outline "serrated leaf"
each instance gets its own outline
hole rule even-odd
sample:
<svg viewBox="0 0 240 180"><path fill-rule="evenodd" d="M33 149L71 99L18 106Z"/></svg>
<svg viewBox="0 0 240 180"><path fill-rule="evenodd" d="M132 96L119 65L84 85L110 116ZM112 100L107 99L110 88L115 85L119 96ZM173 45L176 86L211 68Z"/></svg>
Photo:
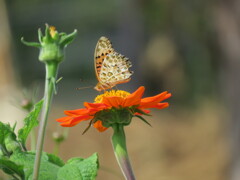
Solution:
<svg viewBox="0 0 240 180"><path fill-rule="evenodd" d="M26 140L28 136L32 129L38 125L38 120L37 120L41 110L43 102L43 100L40 100L39 102L34 105L34 109L30 112L24 120L24 124L23 128L19 129L18 134L18 139L20 143L21 143L24 148L25 146Z"/></svg>
<svg viewBox="0 0 240 180"><path fill-rule="evenodd" d="M98 158L97 154L96 153L86 159L80 158L73 158L68 161L64 166L59 169L58 176L57 180L93 180L95 179L97 175L97 171L99 167Z"/></svg>
<svg viewBox="0 0 240 180"><path fill-rule="evenodd" d="M16 140L16 136L13 130L9 124L7 124L0 122L0 150L2 154L9 156L12 152L14 150L19 147L19 145L17 141Z"/></svg>
<svg viewBox="0 0 240 180"><path fill-rule="evenodd" d="M147 124L152 127L150 123L141 116L139 115L135 115L135 117L137 117Z"/></svg>
<svg viewBox="0 0 240 180"><path fill-rule="evenodd" d="M9 124L6 124L0 121L0 144L3 145L4 145L5 139L7 137L11 135L13 135L14 137L15 134L13 130Z"/></svg>
<svg viewBox="0 0 240 180"><path fill-rule="evenodd" d="M61 167L65 165L64 161L59 157L53 154L47 154L48 157L48 161L52 163Z"/></svg>
<svg viewBox="0 0 240 180"><path fill-rule="evenodd" d="M28 180L32 180L33 174L33 170L35 158L35 153L33 152L21 152L17 153L14 153L9 159L19 165L23 166L23 168L25 175L25 179ZM60 168L61 167L57 165L52 163L53 162L49 161L49 156L45 153L43 152L41 160L41 162L39 174L39 180L53 180L57 179L57 175L58 171Z"/></svg>
<svg viewBox="0 0 240 180"><path fill-rule="evenodd" d="M22 178L20 179L24 179L24 175L23 166L19 165L18 165L15 163L5 158L1 158L0 161L0 169L2 169L6 174L13 175L18 175L18 176Z"/></svg>

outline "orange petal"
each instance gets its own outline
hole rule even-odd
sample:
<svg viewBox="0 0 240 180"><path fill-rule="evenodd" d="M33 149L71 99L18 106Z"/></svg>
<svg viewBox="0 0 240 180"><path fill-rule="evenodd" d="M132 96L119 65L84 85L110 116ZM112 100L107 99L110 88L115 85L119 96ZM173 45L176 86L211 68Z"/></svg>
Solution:
<svg viewBox="0 0 240 180"><path fill-rule="evenodd" d="M140 110L143 111L145 113L149 114L151 111L150 110L142 109ZM137 113L134 114L136 115L142 115L142 114L137 112Z"/></svg>
<svg viewBox="0 0 240 180"><path fill-rule="evenodd" d="M93 124L93 125L98 131L102 132L108 129L109 128L107 128L102 125L102 121L98 120L98 121Z"/></svg>
<svg viewBox="0 0 240 180"><path fill-rule="evenodd" d="M64 122L69 121L73 118L68 116L66 117L64 117L56 119L57 122Z"/></svg>
<svg viewBox="0 0 240 180"><path fill-rule="evenodd" d="M162 93L152 97L143 98L141 101L139 108L150 108L156 105L158 104L156 103L158 103L170 97L171 97L171 93L169 93L166 91Z"/></svg>
<svg viewBox="0 0 240 180"><path fill-rule="evenodd" d="M169 107L169 103L165 102L167 103L159 103L156 105L151 108L163 109Z"/></svg>
<svg viewBox="0 0 240 180"><path fill-rule="evenodd" d="M103 98L102 102L108 106L111 107L119 107L121 104L122 106L122 104L124 100L122 97L113 96L111 97L103 97Z"/></svg>
<svg viewBox="0 0 240 180"><path fill-rule="evenodd" d="M133 93L126 97L126 99L124 101L122 106L125 107L136 105L140 104L141 99L145 90L145 88L146 87L142 86L140 87Z"/></svg>
<svg viewBox="0 0 240 180"><path fill-rule="evenodd" d="M64 113L66 115L71 116L82 115L90 113L89 112L89 110L85 108L81 108L83 109L69 110L65 110Z"/></svg>
<svg viewBox="0 0 240 180"><path fill-rule="evenodd" d="M91 108L95 109L100 110L107 108L107 106L103 103L92 103L84 102L84 106L87 108Z"/></svg>
<svg viewBox="0 0 240 180"><path fill-rule="evenodd" d="M92 116L86 115L82 115L84 116L72 117L70 118L72 119L67 119L69 120L64 122L62 121L64 123L59 124L62 126L66 127L70 127L74 126L82 121L88 120L92 118Z"/></svg>

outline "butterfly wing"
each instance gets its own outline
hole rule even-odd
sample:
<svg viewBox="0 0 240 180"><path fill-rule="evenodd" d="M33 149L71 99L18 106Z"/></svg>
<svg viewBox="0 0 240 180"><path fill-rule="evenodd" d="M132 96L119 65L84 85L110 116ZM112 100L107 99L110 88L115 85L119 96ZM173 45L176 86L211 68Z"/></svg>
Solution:
<svg viewBox="0 0 240 180"><path fill-rule="evenodd" d="M108 54L114 51L114 48L113 50L112 45L109 39L105 37L101 37L98 41L95 49L94 58L95 70L96 76L98 80L101 83L102 82L99 76L100 70L101 72L102 65L104 60Z"/></svg>
<svg viewBox="0 0 240 180"><path fill-rule="evenodd" d="M125 83L129 81L130 81L130 77L133 73L128 69L131 67L131 63L128 58L116 52L115 52L109 39L105 37L101 37L98 42L96 46L94 55L95 63L95 70L96 76L99 82L95 87L95 89L99 91L111 88L115 86L117 84Z"/></svg>
<svg viewBox="0 0 240 180"><path fill-rule="evenodd" d="M113 53L108 54L104 59L101 70L100 71L99 76L103 84L107 84L111 87L109 88L113 87L118 84L123 83L130 81L130 76L131 76L133 72L131 71L129 71L129 69L132 65L128 58L116 52L111 52Z"/></svg>

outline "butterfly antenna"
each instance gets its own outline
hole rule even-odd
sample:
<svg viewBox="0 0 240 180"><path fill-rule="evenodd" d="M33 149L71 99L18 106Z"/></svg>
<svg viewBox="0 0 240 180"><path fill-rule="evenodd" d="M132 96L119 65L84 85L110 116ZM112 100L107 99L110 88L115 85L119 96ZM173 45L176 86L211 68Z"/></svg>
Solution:
<svg viewBox="0 0 240 180"><path fill-rule="evenodd" d="M80 90L89 88L93 88L95 86L90 86L86 87L76 88L76 90Z"/></svg>

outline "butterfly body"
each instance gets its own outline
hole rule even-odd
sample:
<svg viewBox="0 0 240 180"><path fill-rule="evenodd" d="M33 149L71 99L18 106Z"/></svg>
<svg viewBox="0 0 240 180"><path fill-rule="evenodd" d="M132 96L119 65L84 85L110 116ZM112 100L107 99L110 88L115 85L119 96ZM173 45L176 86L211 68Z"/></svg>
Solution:
<svg viewBox="0 0 240 180"><path fill-rule="evenodd" d="M95 87L94 89L98 91L109 89L113 87L118 84L125 83L130 81L130 77L133 73L128 69L131 67L131 63L128 58L127 58L114 50L111 43L108 38L104 37L101 37L97 43L94 55L95 69L96 75L99 82L98 83Z"/></svg>

